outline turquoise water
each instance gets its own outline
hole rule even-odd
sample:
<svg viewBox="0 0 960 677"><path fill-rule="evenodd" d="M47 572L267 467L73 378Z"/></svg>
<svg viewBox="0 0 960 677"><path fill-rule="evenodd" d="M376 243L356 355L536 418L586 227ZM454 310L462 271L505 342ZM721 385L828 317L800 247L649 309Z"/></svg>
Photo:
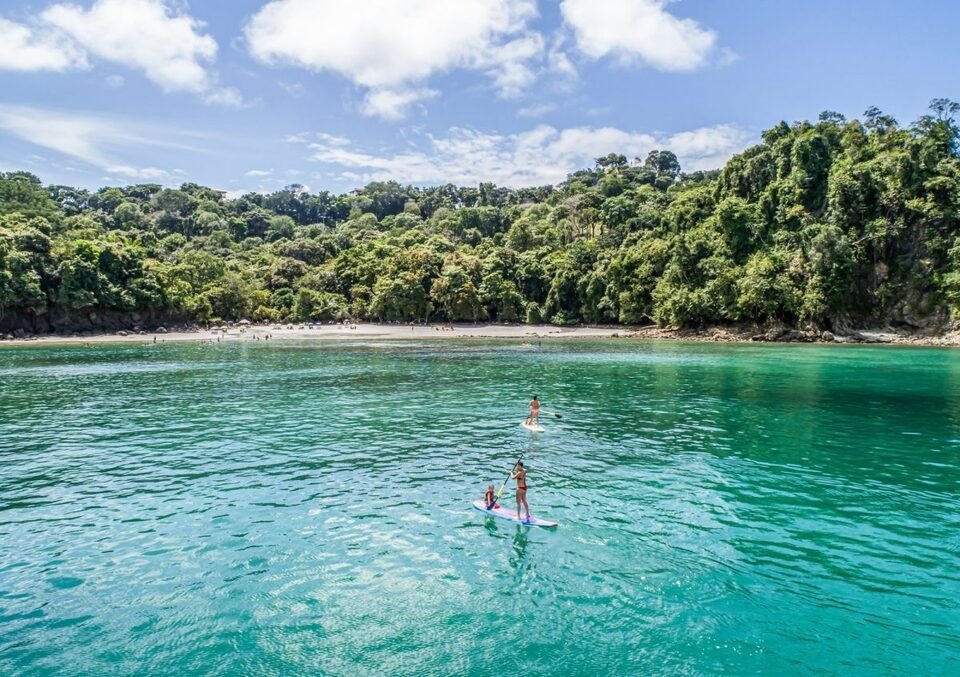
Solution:
<svg viewBox="0 0 960 677"><path fill-rule="evenodd" d="M0 349L0 674L426 674L557 673L568 674L957 674L960 662L960 351L865 347L757 346L609 341L527 344L443 341L418 343L282 343ZM528 464L532 512L560 521L557 530L540 530L486 517L469 506L490 481L499 485L521 449ZM534 439L518 425L534 392L563 419L544 419L548 431Z"/></svg>

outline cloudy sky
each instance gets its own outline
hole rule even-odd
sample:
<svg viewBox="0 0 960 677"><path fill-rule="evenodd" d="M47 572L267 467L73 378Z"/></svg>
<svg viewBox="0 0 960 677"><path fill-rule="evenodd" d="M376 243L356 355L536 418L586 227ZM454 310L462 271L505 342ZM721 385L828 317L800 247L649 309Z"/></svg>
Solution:
<svg viewBox="0 0 960 677"><path fill-rule="evenodd" d="M716 168L779 120L811 119L826 108L854 117L873 104L907 123L917 118L932 97L960 98L960 63L954 33L960 22L960 3L941 0L489 0L321 0L1 0L0 5L0 170L27 169L46 181L94 188L108 184L197 182L237 193L301 183L313 190L344 191L376 179L418 184L494 182L511 186L551 184L609 151L641 157L654 148L672 148L687 170Z"/></svg>

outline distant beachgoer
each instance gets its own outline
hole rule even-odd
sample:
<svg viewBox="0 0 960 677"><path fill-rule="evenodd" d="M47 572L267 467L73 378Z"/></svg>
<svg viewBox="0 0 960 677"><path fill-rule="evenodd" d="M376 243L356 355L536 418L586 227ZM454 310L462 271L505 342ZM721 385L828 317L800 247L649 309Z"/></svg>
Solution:
<svg viewBox="0 0 960 677"><path fill-rule="evenodd" d="M515 467L515 471L511 474L511 478L516 480L517 484L516 488L517 516L519 519L520 515L521 503L526 511L526 520L530 521L530 513L526 498L527 492L527 484L525 467L522 461L518 461Z"/></svg>

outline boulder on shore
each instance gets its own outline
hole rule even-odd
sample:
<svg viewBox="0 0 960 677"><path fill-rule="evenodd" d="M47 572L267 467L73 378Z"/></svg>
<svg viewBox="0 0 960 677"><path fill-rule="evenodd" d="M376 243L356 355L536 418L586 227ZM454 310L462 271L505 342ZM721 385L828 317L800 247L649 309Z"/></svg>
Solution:
<svg viewBox="0 0 960 677"><path fill-rule="evenodd" d="M813 342L816 338L816 334L813 332L798 330L787 330L789 331L782 332L775 340L779 342Z"/></svg>

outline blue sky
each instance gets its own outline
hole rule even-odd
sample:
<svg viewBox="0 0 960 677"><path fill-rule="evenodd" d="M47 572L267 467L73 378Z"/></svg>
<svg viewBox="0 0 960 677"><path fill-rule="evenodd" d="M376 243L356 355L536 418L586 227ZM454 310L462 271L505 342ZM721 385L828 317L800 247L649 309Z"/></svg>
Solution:
<svg viewBox="0 0 960 677"><path fill-rule="evenodd" d="M640 157L653 148L672 148L687 170L717 167L780 120L814 119L825 108L854 117L873 104L907 124L923 114L931 97L960 98L955 30L960 24L960 3L940 1L780 0L213 0L4 0L0 5L0 170L29 169L47 182L88 187L148 182L176 185L189 180L232 192L271 191L292 183L340 193L375 179L421 184L494 182L510 186L551 184L609 151Z"/></svg>

